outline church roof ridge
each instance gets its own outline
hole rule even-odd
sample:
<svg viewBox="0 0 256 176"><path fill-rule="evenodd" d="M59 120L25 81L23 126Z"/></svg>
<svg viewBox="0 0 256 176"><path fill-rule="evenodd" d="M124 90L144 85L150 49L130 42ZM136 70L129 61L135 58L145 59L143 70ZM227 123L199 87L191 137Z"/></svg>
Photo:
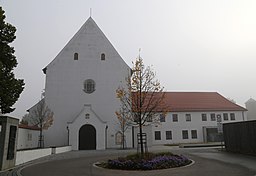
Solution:
<svg viewBox="0 0 256 176"><path fill-rule="evenodd" d="M53 63L58 56L62 53L67 46L75 40L77 39L77 37L84 31L89 29L86 29L86 28L89 23L93 23L93 24L96 28L97 32L99 32L101 36L103 36L113 48L119 56L128 67L129 67L128 65L123 59L113 45L103 32L99 26L97 24L94 19L90 16L85 22L73 36L66 44L61 50L55 57L47 66L42 69L44 74L46 74L47 67Z"/></svg>

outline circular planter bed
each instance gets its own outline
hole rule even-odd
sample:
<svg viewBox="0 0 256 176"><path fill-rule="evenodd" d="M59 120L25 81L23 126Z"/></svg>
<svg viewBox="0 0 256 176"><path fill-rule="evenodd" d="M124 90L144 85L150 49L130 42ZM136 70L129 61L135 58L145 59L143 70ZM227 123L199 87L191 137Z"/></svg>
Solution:
<svg viewBox="0 0 256 176"><path fill-rule="evenodd" d="M166 153L159 153L153 154L155 153L149 153L145 154L144 158L142 158L137 154L129 155L125 157L120 157L116 159L110 160L106 162L102 162L97 164L97 166L110 169L129 170L150 170L165 169L178 167L185 166L193 162L186 157L182 155L176 155L169 152L164 152Z"/></svg>

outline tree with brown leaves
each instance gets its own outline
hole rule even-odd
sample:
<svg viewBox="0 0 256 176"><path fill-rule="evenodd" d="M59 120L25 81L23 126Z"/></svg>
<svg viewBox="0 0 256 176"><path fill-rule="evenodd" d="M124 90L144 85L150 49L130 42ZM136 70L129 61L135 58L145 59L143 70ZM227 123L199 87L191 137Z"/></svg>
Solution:
<svg viewBox="0 0 256 176"><path fill-rule="evenodd" d="M139 127L140 151L142 157L144 157L145 150L143 144L143 126L150 123L159 122L159 113L165 113L165 109L164 99L165 93L163 92L164 88L160 84L160 82L156 79L156 75L150 66L145 67L142 58L139 56L133 64L132 73L126 80L126 88L120 87L116 90L117 96L121 103L121 107L123 108L123 113L121 114L122 118L130 122L128 123Z"/></svg>

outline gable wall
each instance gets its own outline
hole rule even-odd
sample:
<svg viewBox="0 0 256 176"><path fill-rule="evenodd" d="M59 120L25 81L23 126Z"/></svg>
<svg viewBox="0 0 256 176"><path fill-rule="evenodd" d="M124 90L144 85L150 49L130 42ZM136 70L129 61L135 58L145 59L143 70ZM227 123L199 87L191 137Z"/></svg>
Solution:
<svg viewBox="0 0 256 176"><path fill-rule="evenodd" d="M68 136L66 128L67 122L77 116L85 104L91 104L92 107L102 120L107 121L111 127L114 125L113 118L116 118L115 112L119 106L119 101L117 100L115 91L119 86L125 82L125 78L128 74L130 70L126 63L122 59L111 44L100 30L95 26L96 24L89 19L86 23L68 44L63 49L60 53L47 67L45 93L45 97L47 104L52 110L55 116L53 126L45 132L45 140L47 145L67 145L67 136ZM95 92L88 94L83 91L84 87L84 81L87 79L92 79L96 82ZM74 60L74 53L78 53L79 56L78 60ZM101 53L105 54L105 60L101 60ZM112 130L115 128L109 128Z"/></svg>

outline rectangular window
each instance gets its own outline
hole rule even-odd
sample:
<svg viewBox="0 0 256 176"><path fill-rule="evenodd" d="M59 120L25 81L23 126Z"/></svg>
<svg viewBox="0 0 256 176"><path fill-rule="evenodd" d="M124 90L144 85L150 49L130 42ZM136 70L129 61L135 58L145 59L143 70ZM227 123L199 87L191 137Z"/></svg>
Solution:
<svg viewBox="0 0 256 176"><path fill-rule="evenodd" d="M184 139L188 139L188 130L182 130L182 138Z"/></svg>
<svg viewBox="0 0 256 176"><path fill-rule="evenodd" d="M197 139L197 130L191 130L191 135L192 139Z"/></svg>
<svg viewBox="0 0 256 176"><path fill-rule="evenodd" d="M32 134L30 133L28 133L27 139L28 141L32 141Z"/></svg>
<svg viewBox="0 0 256 176"><path fill-rule="evenodd" d="M223 113L223 118L226 122L228 119L228 113Z"/></svg>
<svg viewBox="0 0 256 176"><path fill-rule="evenodd" d="M178 114L172 114L173 122L178 122Z"/></svg>
<svg viewBox="0 0 256 176"><path fill-rule="evenodd" d="M148 122L152 122L152 116L150 115L151 116L147 116L146 121Z"/></svg>
<svg viewBox="0 0 256 176"><path fill-rule="evenodd" d="M235 114L234 113L230 113L230 118L231 120L235 120Z"/></svg>
<svg viewBox="0 0 256 176"><path fill-rule="evenodd" d="M205 114L201 114L202 116L202 121L207 121L207 115Z"/></svg>
<svg viewBox="0 0 256 176"><path fill-rule="evenodd" d="M165 122L165 114L161 114L159 115L160 119L160 122Z"/></svg>
<svg viewBox="0 0 256 176"><path fill-rule="evenodd" d="M166 131L166 140L171 140L172 138L172 131Z"/></svg>
<svg viewBox="0 0 256 176"><path fill-rule="evenodd" d="M191 114L186 114L185 117L186 117L186 121L191 121Z"/></svg>
<svg viewBox="0 0 256 176"><path fill-rule="evenodd" d="M161 131L155 131L155 140L161 140Z"/></svg>
<svg viewBox="0 0 256 176"><path fill-rule="evenodd" d="M212 113L211 115L210 113L211 119L211 121L216 121L216 117L214 113Z"/></svg>

